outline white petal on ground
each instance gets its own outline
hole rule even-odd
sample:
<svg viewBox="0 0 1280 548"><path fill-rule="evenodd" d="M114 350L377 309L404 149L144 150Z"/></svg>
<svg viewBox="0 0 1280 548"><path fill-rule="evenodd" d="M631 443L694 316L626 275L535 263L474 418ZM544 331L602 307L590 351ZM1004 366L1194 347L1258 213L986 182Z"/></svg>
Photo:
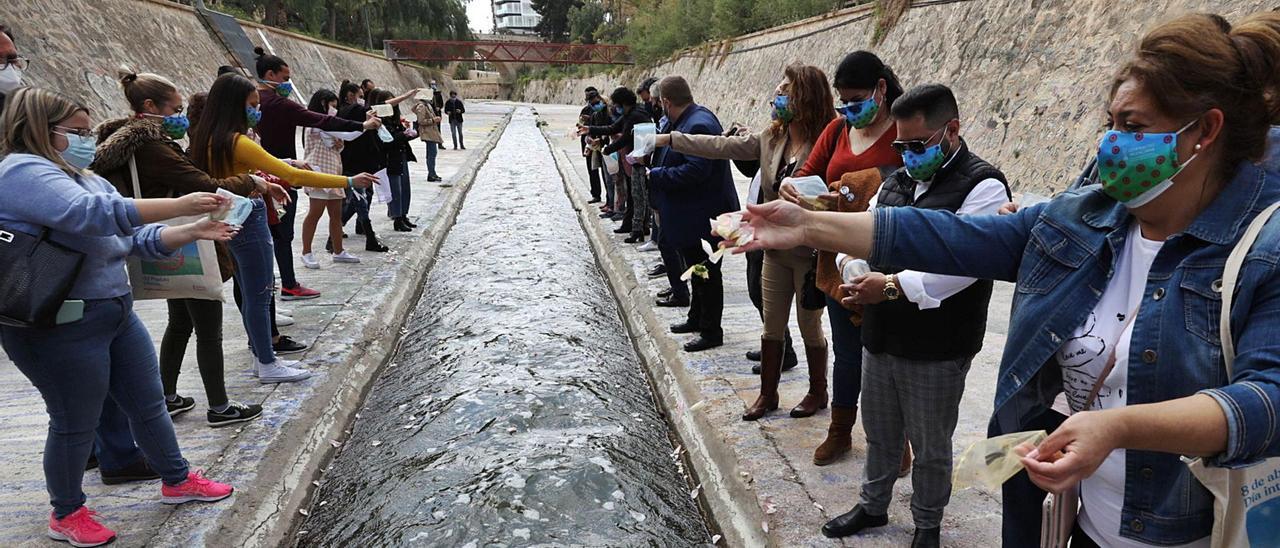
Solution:
<svg viewBox="0 0 1280 548"><path fill-rule="evenodd" d="M613 498L617 500L624 500L625 498L625 494L620 490L615 490L615 491L611 493L612 498Z"/></svg>
<svg viewBox="0 0 1280 548"><path fill-rule="evenodd" d="M717 544L722 537L721 535L714 535L711 540L712 544Z"/></svg>
<svg viewBox="0 0 1280 548"><path fill-rule="evenodd" d="M645 514L638 512L634 511L630 511L631 517L638 522L643 522L648 518Z"/></svg>
<svg viewBox="0 0 1280 548"><path fill-rule="evenodd" d="M530 529L523 528L513 530L512 535L523 540L530 540Z"/></svg>

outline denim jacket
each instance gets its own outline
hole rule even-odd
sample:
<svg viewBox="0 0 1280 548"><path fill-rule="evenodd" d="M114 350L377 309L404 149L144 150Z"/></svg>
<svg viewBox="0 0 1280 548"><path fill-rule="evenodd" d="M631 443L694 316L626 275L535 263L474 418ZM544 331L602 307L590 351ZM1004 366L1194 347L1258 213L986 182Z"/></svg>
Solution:
<svg viewBox="0 0 1280 548"><path fill-rule="evenodd" d="M1205 393L1220 403L1228 422L1227 450L1208 462L1233 469L1280 455L1280 426L1276 423L1280 401L1280 281L1275 268L1280 259L1280 219L1269 223L1244 261L1231 312L1231 326L1237 352L1232 379L1226 377L1218 331L1223 270L1228 255L1256 214L1280 199L1280 128L1272 128L1266 159L1258 163L1243 162L1228 185L1183 233L1169 237L1152 264L1131 338L1128 379L1128 405L1152 403ZM991 429L992 435L1024 430L1027 423L1044 412L1061 389L1061 371L1053 355L1101 299L1133 220L1126 209L1092 184L1008 216L956 216L946 212L905 208L875 209L874 250L870 262L879 266L1017 282L1008 334L998 378ZM1211 534L1214 501L1175 454L1128 450L1121 536L1157 545L1187 543Z"/></svg>

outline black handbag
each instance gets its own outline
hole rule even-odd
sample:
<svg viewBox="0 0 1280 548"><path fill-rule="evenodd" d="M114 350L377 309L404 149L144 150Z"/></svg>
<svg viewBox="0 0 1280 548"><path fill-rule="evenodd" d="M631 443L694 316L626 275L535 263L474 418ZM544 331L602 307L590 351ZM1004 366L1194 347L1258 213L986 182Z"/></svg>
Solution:
<svg viewBox="0 0 1280 548"><path fill-rule="evenodd" d="M810 270L806 273L802 292L800 305L805 309L810 310L820 310L826 307L826 295L817 286L816 278L817 268L817 253L814 252Z"/></svg>
<svg viewBox="0 0 1280 548"><path fill-rule="evenodd" d="M84 254L49 240L49 228L43 228L37 237L0 225L0 296L0 324L19 327L49 328L54 326L59 311L71 290L83 263Z"/></svg>

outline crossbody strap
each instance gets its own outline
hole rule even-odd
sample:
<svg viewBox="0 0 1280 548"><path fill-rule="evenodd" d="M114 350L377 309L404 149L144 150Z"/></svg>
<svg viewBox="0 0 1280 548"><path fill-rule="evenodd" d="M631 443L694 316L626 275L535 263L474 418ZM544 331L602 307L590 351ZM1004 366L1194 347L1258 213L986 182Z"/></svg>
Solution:
<svg viewBox="0 0 1280 548"><path fill-rule="evenodd" d="M138 174L136 163L135 156L131 155L129 159L129 166L134 200L135 199L141 199L142 197L140 189Z"/></svg>
<svg viewBox="0 0 1280 548"><path fill-rule="evenodd" d="M1116 354L1120 338L1123 338L1125 332L1136 317L1140 307L1140 302L1126 318L1116 342L1112 347L1105 365L1094 384L1081 410L1086 411L1090 410L1098 395L1106 379L1113 370L1117 360Z"/></svg>
<svg viewBox="0 0 1280 548"><path fill-rule="evenodd" d="M1245 258L1265 225L1280 206L1280 202L1270 206L1260 213L1250 224L1241 238L1228 257L1224 270L1221 289L1222 305L1219 329L1224 361L1229 380L1233 373L1233 362L1235 355L1234 343L1231 332L1230 321L1230 315L1234 291Z"/></svg>

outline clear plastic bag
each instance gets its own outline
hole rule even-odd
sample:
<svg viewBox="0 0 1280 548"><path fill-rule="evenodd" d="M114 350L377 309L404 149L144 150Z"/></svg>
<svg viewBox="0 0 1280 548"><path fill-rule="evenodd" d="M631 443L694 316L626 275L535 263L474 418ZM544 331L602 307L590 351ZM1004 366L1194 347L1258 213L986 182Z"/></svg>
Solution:
<svg viewBox="0 0 1280 548"><path fill-rule="evenodd" d="M1036 446L1048 436L1045 430L1012 433L986 439L973 444L964 451L953 467L953 491L975 486L984 486L993 490L999 489L1003 483L1023 469L1020 458L1013 449L1026 441Z"/></svg>

